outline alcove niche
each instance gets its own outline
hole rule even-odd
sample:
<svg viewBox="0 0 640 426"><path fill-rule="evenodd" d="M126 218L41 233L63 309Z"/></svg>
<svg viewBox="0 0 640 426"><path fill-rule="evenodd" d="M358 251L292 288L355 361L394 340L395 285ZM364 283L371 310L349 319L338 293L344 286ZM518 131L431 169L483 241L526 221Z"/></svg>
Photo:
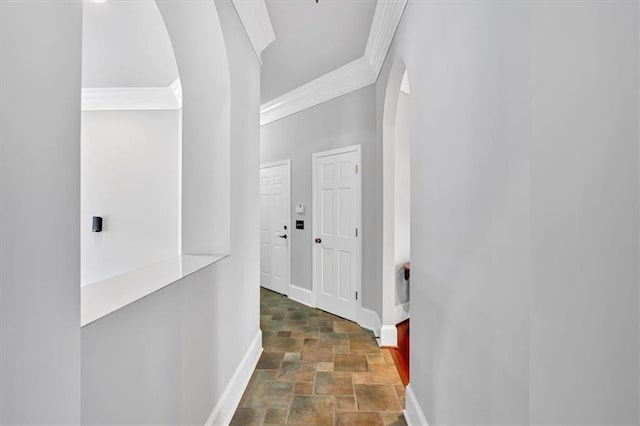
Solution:
<svg viewBox="0 0 640 426"><path fill-rule="evenodd" d="M229 78L226 51L215 7L201 2L169 4L149 0L132 2L112 1L83 3L82 100L81 125L81 326L104 316L225 257L230 251L229 122ZM182 22L188 9L198 8L199 21ZM95 216L102 218L102 229L97 233L93 226Z"/></svg>

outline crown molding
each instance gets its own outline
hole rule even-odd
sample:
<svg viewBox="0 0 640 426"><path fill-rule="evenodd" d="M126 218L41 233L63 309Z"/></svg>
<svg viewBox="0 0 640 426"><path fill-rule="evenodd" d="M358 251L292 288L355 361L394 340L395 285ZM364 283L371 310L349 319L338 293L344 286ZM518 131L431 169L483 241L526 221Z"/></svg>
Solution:
<svg viewBox="0 0 640 426"><path fill-rule="evenodd" d="M374 73L366 58L362 57L341 67L287 93L261 106L261 126L269 123L348 93L374 83L377 77Z"/></svg>
<svg viewBox="0 0 640 426"><path fill-rule="evenodd" d="M261 117L261 126L327 101L375 83L378 77L403 13L407 0L378 0L368 38L364 56L345 65L261 105L260 111Z"/></svg>
<svg viewBox="0 0 640 426"><path fill-rule="evenodd" d="M241 21L256 54L259 62L262 63L261 56L262 51L271 43L276 39L266 4L264 0L232 0L232 3Z"/></svg>
<svg viewBox="0 0 640 426"><path fill-rule="evenodd" d="M378 0L374 14L364 56L368 59L377 76L379 74L398 26L403 12L408 0Z"/></svg>
<svg viewBox="0 0 640 426"><path fill-rule="evenodd" d="M179 110L182 106L182 90L180 80L176 79L169 87L147 87L83 88L81 98L81 111L112 111L135 110Z"/></svg>

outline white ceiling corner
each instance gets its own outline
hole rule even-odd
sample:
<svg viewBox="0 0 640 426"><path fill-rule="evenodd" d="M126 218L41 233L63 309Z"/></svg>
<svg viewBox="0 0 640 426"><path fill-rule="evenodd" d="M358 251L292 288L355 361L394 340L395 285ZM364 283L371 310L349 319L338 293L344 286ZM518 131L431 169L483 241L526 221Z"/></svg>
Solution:
<svg viewBox="0 0 640 426"><path fill-rule="evenodd" d="M408 0L378 0L366 45L364 56L347 64L266 103L262 104L260 109L261 117L260 124L264 125L319 104L375 83L379 74L399 23L406 4ZM235 3L242 0L234 0Z"/></svg>
<svg viewBox="0 0 640 426"><path fill-rule="evenodd" d="M266 4L264 0L232 0L232 3L243 25L256 54L260 63L262 63L261 56L262 51L271 43L275 40L275 35L269 15Z"/></svg>

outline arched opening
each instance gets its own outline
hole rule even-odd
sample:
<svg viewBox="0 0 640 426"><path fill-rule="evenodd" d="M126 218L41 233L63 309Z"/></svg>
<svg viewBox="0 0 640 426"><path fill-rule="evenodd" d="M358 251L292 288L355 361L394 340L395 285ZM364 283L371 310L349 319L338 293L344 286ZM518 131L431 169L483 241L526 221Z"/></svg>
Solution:
<svg viewBox="0 0 640 426"><path fill-rule="evenodd" d="M81 154L81 284L85 286L181 255L182 166L181 161L181 102L179 73L170 38L159 10L154 1L112 2L83 2L83 15Z"/></svg>
<svg viewBox="0 0 640 426"><path fill-rule="evenodd" d="M408 325L410 298L410 243L411 237L410 222L410 185L410 136L409 127L410 97L409 78L406 67L401 60L393 65L387 85L383 116L383 261L382 274L383 300L382 304L383 312L381 335L381 346L404 347L408 362ZM407 342L401 341L406 330Z"/></svg>
<svg viewBox="0 0 640 426"><path fill-rule="evenodd" d="M225 257L230 251L230 79L226 48L215 2L157 2L150 0L135 2L83 2L82 175L81 220L82 326L95 320ZM102 218L102 232L93 232L93 216Z"/></svg>

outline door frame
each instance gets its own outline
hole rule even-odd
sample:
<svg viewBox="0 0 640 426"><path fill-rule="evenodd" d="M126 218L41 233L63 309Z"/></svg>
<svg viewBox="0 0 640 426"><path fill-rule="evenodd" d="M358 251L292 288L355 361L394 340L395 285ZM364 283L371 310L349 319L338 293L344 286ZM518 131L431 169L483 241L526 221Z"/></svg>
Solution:
<svg viewBox="0 0 640 426"><path fill-rule="evenodd" d="M291 191L292 193L291 184L292 184L291 177L291 158L282 160L260 164L260 170L268 168L282 166L286 165L288 169L289 187L289 205L287 211L287 232L289 237L288 240L289 244L287 246L288 270L288 279L285 285L285 295L288 295L290 293L291 281L291 246L292 242L291 233L292 230L291 225Z"/></svg>
<svg viewBox="0 0 640 426"><path fill-rule="evenodd" d="M315 300L314 304L317 308L317 302L319 299L319 285L317 277L317 260L316 252L320 246L313 241L316 237L319 226L317 222L316 206L316 198L317 192L316 187L317 165L317 159L323 157L355 151L357 164L359 170L355 177L359 185L359 194L356 195L357 202L356 211L356 226L359 231L358 236L358 240L355 245L356 249L355 259L357 264L356 269L356 290L359 296L355 303L354 318L349 318L349 320L359 323L359 318L362 307L362 199L362 174L361 145L358 144L330 150L318 152L312 154L312 239L312 288L313 296Z"/></svg>

